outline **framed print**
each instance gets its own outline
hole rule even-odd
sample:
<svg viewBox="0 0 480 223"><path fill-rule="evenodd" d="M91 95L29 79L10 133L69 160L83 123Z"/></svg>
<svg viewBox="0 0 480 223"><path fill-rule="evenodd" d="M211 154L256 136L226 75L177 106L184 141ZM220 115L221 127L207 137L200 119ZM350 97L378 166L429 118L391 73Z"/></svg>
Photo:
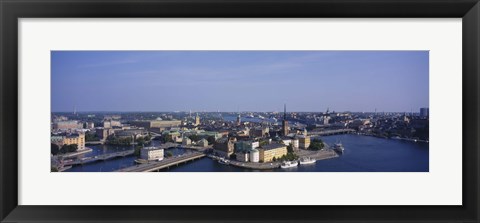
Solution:
<svg viewBox="0 0 480 223"><path fill-rule="evenodd" d="M352 1L200 1L51 1L2 1L1 108L1 222L100 221L141 222L209 221L322 222L348 221L449 222L478 222L479 199L478 106L478 44L479 6L477 1Z"/></svg>

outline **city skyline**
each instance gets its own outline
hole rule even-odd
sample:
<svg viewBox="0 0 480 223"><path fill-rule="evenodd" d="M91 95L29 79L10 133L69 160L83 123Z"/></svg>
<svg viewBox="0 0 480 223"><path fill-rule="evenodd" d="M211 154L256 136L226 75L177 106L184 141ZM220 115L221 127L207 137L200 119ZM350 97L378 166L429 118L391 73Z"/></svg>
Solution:
<svg viewBox="0 0 480 223"><path fill-rule="evenodd" d="M53 112L100 112L173 112L177 111L208 112L281 112L286 102L288 112L323 112L327 110L341 112L394 112L418 112L421 107L429 107L428 51L52 51L52 95L51 107Z"/></svg>

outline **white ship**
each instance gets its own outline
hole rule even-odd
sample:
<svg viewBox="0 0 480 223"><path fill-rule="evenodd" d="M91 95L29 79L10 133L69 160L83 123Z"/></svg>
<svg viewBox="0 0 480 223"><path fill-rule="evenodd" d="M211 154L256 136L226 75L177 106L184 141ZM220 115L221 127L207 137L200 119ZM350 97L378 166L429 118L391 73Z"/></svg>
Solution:
<svg viewBox="0 0 480 223"><path fill-rule="evenodd" d="M221 157L218 161L220 164L229 165L230 163L230 161L226 159L222 158Z"/></svg>
<svg viewBox="0 0 480 223"><path fill-rule="evenodd" d="M338 152L338 153L342 153L343 155L344 149L344 148L342 144L340 143L335 143L334 146L334 150Z"/></svg>
<svg viewBox="0 0 480 223"><path fill-rule="evenodd" d="M309 157L305 157L305 158L300 159L300 165L313 164L317 161L316 160Z"/></svg>
<svg viewBox="0 0 480 223"><path fill-rule="evenodd" d="M285 161L287 162L283 162L280 167L283 169L290 168L292 168L298 166L298 162L296 161Z"/></svg>

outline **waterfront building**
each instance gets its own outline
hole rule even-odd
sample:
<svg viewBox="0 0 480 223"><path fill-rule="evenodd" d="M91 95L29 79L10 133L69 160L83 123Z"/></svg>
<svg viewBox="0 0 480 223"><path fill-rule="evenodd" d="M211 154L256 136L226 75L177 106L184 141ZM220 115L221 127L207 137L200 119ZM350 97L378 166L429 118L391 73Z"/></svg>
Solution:
<svg viewBox="0 0 480 223"><path fill-rule="evenodd" d="M185 146L191 145L191 143L192 143L190 138L186 137L184 137L182 141L182 145Z"/></svg>
<svg viewBox="0 0 480 223"><path fill-rule="evenodd" d="M291 144L292 142L292 146L294 150L299 149L299 139L298 138L294 138L293 140L292 138Z"/></svg>
<svg viewBox="0 0 480 223"><path fill-rule="evenodd" d="M234 138L221 138L215 142L213 148L215 153L221 156L228 158L230 157L230 155L234 153L234 145L236 141L236 139Z"/></svg>
<svg viewBox="0 0 480 223"><path fill-rule="evenodd" d="M52 135L51 138L51 143L54 144L58 145L59 147L63 146L64 136L62 136Z"/></svg>
<svg viewBox="0 0 480 223"><path fill-rule="evenodd" d="M249 160L249 153L246 151L239 151L241 152L237 152L236 155L236 159L239 161L244 162L248 162Z"/></svg>
<svg viewBox="0 0 480 223"><path fill-rule="evenodd" d="M163 160L164 156L164 149L162 149L158 147L145 147L141 149L141 158L147 160Z"/></svg>
<svg viewBox="0 0 480 223"><path fill-rule="evenodd" d="M259 153L259 161L262 162L270 162L275 158L277 159L287 154L287 146L282 144L277 143L273 143L261 147L258 149Z"/></svg>
<svg viewBox="0 0 480 223"><path fill-rule="evenodd" d="M299 148L306 149L310 146L311 140L309 136L300 135L299 137L298 135L299 144Z"/></svg>
<svg viewBox="0 0 480 223"><path fill-rule="evenodd" d="M287 118L286 113L286 103L284 106L284 116L282 122L282 130L283 136L287 136L289 134L289 130Z"/></svg>
<svg viewBox="0 0 480 223"><path fill-rule="evenodd" d="M176 131L163 131L162 134L162 136L166 137L169 140L175 142L182 142L183 138L182 140L180 132Z"/></svg>
<svg viewBox="0 0 480 223"><path fill-rule="evenodd" d="M62 147L64 145L69 145L76 144L79 151L80 150L84 150L85 148L85 134L83 133L73 133L75 134L61 135L55 135L51 136L51 143L58 145L60 147Z"/></svg>
<svg viewBox="0 0 480 223"><path fill-rule="evenodd" d="M249 161L252 162L258 163L259 161L259 156L260 158L259 152L260 151L256 149L252 149L251 151L250 149L249 156Z"/></svg>
<svg viewBox="0 0 480 223"><path fill-rule="evenodd" d="M113 135L114 135L115 131L114 129L110 128L105 128L99 127L95 129L97 137L101 140L106 140L108 136Z"/></svg>
<svg viewBox="0 0 480 223"><path fill-rule="evenodd" d="M254 149L258 148L260 144L257 140L256 142L252 142L251 144L251 148Z"/></svg>

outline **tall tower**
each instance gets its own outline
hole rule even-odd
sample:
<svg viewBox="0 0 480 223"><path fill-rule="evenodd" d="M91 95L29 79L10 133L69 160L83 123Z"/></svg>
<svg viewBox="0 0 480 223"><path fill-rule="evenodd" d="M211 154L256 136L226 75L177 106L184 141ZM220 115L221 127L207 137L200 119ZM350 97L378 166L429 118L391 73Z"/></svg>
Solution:
<svg viewBox="0 0 480 223"><path fill-rule="evenodd" d="M283 136L287 136L289 132L288 125L287 117L286 112L286 104L284 104L284 117L282 123L282 130Z"/></svg>
<svg viewBox="0 0 480 223"><path fill-rule="evenodd" d="M241 117L239 112L238 114L236 123L238 126L241 125Z"/></svg>
<svg viewBox="0 0 480 223"><path fill-rule="evenodd" d="M200 118L197 112L195 119L195 124L196 126L200 125Z"/></svg>

